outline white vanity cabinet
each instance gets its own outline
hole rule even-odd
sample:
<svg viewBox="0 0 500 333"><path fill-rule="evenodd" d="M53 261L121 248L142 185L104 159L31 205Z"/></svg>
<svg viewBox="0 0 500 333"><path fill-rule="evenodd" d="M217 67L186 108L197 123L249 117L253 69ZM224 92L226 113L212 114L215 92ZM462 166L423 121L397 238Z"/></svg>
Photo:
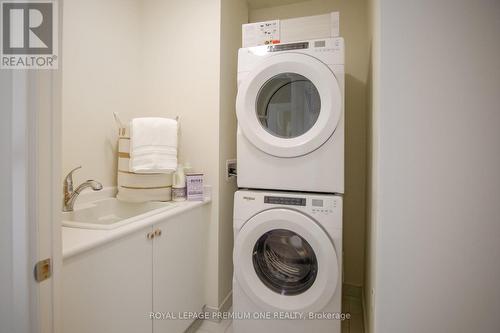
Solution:
<svg viewBox="0 0 500 333"><path fill-rule="evenodd" d="M64 260L63 267L63 306L62 311L63 333L158 333L162 332L177 333L184 332L191 324L193 320L150 320L150 312L170 313L175 316L184 311L197 312L201 311L204 303L205 257L206 235L207 225L203 218L205 208L201 206L161 220L157 223Z"/></svg>

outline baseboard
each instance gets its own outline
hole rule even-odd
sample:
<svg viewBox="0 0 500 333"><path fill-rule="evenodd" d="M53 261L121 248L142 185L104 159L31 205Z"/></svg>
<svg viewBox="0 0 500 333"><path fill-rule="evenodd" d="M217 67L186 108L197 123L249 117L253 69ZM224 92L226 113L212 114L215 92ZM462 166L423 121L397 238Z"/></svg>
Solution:
<svg viewBox="0 0 500 333"><path fill-rule="evenodd" d="M226 296L223 301L220 308L221 310L221 312L225 312L229 311L229 310L232 306L232 291L230 291Z"/></svg>
<svg viewBox="0 0 500 333"><path fill-rule="evenodd" d="M231 308L232 304L232 291L230 291L221 303L219 307L213 307L206 305L203 307L203 311L209 313L211 314L209 315L207 320L208 320L219 323L221 321L222 313L226 312Z"/></svg>
<svg viewBox="0 0 500 333"><path fill-rule="evenodd" d="M198 319L197 319L183 332L186 333L193 333L197 332L201 325L203 321L204 320Z"/></svg>

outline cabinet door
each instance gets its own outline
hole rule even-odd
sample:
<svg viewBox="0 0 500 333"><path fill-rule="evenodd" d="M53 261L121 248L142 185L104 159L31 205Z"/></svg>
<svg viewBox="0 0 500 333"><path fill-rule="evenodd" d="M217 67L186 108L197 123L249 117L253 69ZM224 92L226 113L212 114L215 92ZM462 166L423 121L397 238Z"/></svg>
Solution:
<svg viewBox="0 0 500 333"><path fill-rule="evenodd" d="M206 233L207 221L203 221L203 207L199 207L172 218L154 227L156 231L161 230L161 235L155 236L153 244L153 311L158 312L167 312L177 315L183 311L196 312L201 311L204 304L205 256ZM174 333L182 333L191 324L193 320L179 320L169 319L167 320L155 320L153 324L153 333L165 332Z"/></svg>
<svg viewBox="0 0 500 333"><path fill-rule="evenodd" d="M149 317L152 301L152 239L147 239L147 235L153 228L148 228L63 261L63 304L62 311L63 333L145 333L152 332L152 321Z"/></svg>

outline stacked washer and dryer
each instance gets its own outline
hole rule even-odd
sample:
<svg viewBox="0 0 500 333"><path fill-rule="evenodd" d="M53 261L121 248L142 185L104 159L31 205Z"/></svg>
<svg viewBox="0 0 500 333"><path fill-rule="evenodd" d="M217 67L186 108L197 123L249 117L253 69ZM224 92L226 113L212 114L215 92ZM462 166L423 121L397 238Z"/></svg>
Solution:
<svg viewBox="0 0 500 333"><path fill-rule="evenodd" d="M237 148L239 190L235 195L234 218L234 245L233 310L240 318L233 321L233 333L266 332L325 332L340 333L340 320L332 320L341 310L342 262L342 195L344 188L344 42L341 37L245 48L238 50L238 91L236 107L238 121Z"/></svg>

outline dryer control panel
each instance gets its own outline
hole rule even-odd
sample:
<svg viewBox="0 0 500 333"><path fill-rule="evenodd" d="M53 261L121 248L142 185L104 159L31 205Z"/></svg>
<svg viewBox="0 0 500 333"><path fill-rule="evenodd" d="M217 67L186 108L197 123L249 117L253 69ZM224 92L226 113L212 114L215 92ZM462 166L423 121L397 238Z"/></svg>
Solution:
<svg viewBox="0 0 500 333"><path fill-rule="evenodd" d="M238 53L238 82L240 82L245 73L250 72L256 68L266 58L286 53L299 53L309 55L319 60L323 63L329 66L338 65L344 66L344 41L342 37L336 38L325 38L321 39L269 45L241 48Z"/></svg>
<svg viewBox="0 0 500 333"><path fill-rule="evenodd" d="M307 49L309 46L309 42L297 42L299 43L279 44L268 46L268 52L276 52L294 50L303 49Z"/></svg>

